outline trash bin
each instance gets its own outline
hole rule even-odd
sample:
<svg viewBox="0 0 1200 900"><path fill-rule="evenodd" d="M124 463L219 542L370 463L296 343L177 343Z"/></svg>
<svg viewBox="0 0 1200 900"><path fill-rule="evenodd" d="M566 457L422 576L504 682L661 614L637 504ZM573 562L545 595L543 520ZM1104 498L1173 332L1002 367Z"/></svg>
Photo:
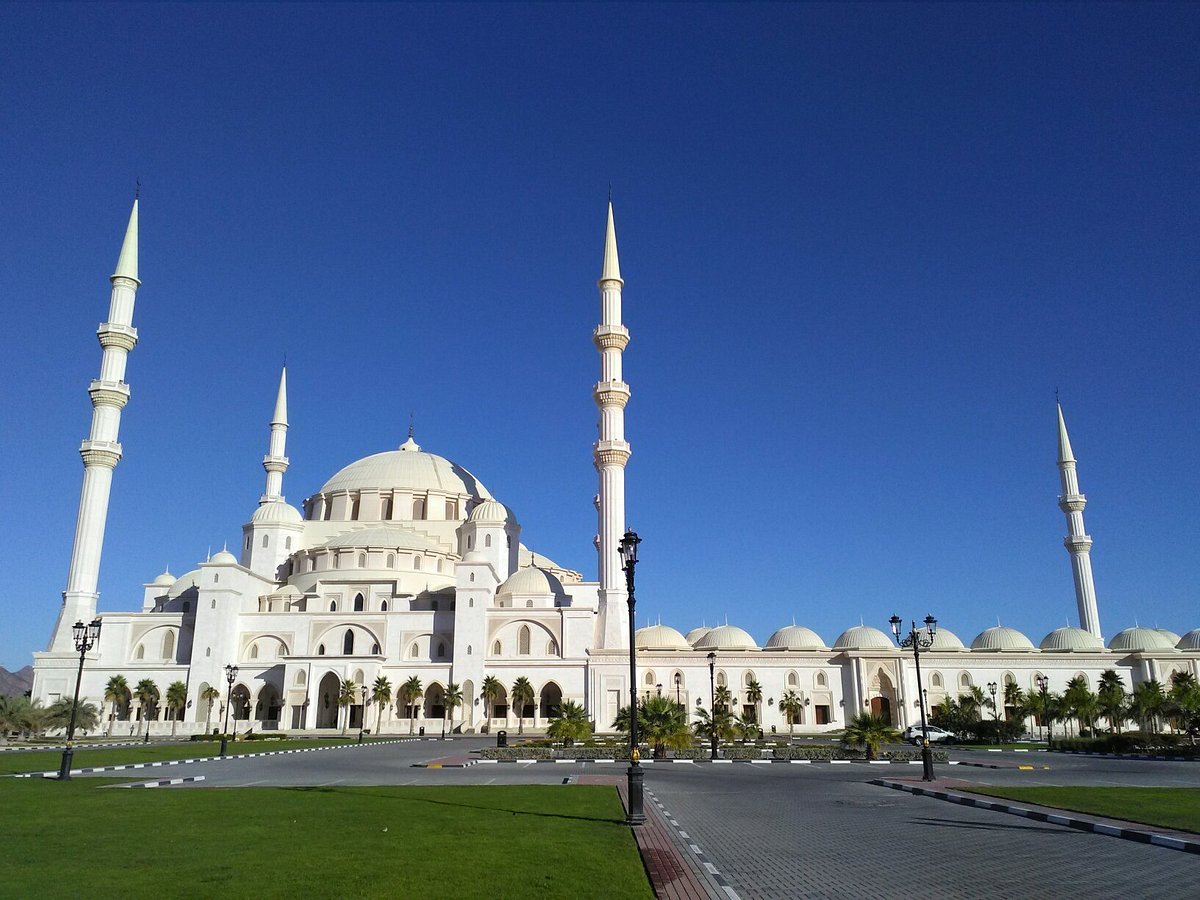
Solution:
<svg viewBox="0 0 1200 900"><path fill-rule="evenodd" d="M497 732L497 747L507 747L507 733L504 729Z"/></svg>
<svg viewBox="0 0 1200 900"><path fill-rule="evenodd" d="M422 726L419 729L419 736L424 736L425 734L425 728L426 727Z"/></svg>

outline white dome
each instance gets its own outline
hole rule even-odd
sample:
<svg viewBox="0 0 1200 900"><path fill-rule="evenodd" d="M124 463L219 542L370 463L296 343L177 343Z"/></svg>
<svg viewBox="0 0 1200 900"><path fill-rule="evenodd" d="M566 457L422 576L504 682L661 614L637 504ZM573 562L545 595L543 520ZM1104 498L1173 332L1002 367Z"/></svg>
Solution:
<svg viewBox="0 0 1200 900"><path fill-rule="evenodd" d="M327 540L323 546L330 549L356 548L397 549L427 551L440 554L446 552L443 547L405 527L393 525L382 525L356 529L340 533Z"/></svg>
<svg viewBox="0 0 1200 900"><path fill-rule="evenodd" d="M833 650L893 650L897 647L890 638L881 631L870 626L861 625L849 628L838 637L833 646Z"/></svg>
<svg viewBox="0 0 1200 900"><path fill-rule="evenodd" d="M1190 631L1181 637L1177 644L1178 650L1200 650L1200 628Z"/></svg>
<svg viewBox="0 0 1200 900"><path fill-rule="evenodd" d="M1099 652L1104 650L1104 643L1088 631L1075 627L1067 626L1053 630L1042 640L1039 646L1041 650L1049 652Z"/></svg>
<svg viewBox="0 0 1200 900"><path fill-rule="evenodd" d="M215 564L238 564L237 558L231 553L226 548L212 556L209 562Z"/></svg>
<svg viewBox="0 0 1200 900"><path fill-rule="evenodd" d="M285 502L277 500L261 504L252 515L251 522L256 524L273 523L299 524L303 522L303 518L301 514L296 508Z"/></svg>
<svg viewBox="0 0 1200 900"><path fill-rule="evenodd" d="M682 634L675 629L665 625L658 624L642 628L637 630L635 644L638 649L655 650L680 650L687 651L692 649Z"/></svg>
<svg viewBox="0 0 1200 900"><path fill-rule="evenodd" d="M511 520L513 524L517 524L515 518L506 506L493 499L488 499L474 507L469 517L468 522L479 524L503 524Z"/></svg>
<svg viewBox="0 0 1200 900"><path fill-rule="evenodd" d="M1154 630L1166 637L1174 644L1178 644L1181 639L1180 635L1166 628L1155 628Z"/></svg>
<svg viewBox="0 0 1200 900"><path fill-rule="evenodd" d="M994 626L980 633L972 642L970 650L976 651L1016 652L1036 650L1027 636L1015 629L1005 626Z"/></svg>
<svg viewBox="0 0 1200 900"><path fill-rule="evenodd" d="M168 596L173 599L178 597L186 591L195 589L197 583L200 577L201 573L199 569L194 569L179 577L170 588L168 591Z"/></svg>
<svg viewBox="0 0 1200 900"><path fill-rule="evenodd" d="M174 585L177 580L175 576L170 573L168 568L161 574L154 579L153 583L155 586L168 587Z"/></svg>
<svg viewBox="0 0 1200 900"><path fill-rule="evenodd" d="M353 462L336 473L321 487L320 492L325 494L364 489L442 491L452 494L464 494L483 499L491 499L490 493L471 473L461 466L435 454L424 452L410 439L399 449L375 454Z"/></svg>
<svg viewBox="0 0 1200 900"><path fill-rule="evenodd" d="M1156 630L1142 627L1133 627L1125 629L1114 636L1109 642L1108 647L1112 650L1130 652L1150 652L1174 650L1176 643Z"/></svg>
<svg viewBox="0 0 1200 900"><path fill-rule="evenodd" d="M712 629L706 626L702 626L691 629L685 636L685 640L694 647L697 642Z"/></svg>
<svg viewBox="0 0 1200 900"><path fill-rule="evenodd" d="M549 594L560 595L564 593L561 583L556 577L542 569L535 567L528 567L519 570L509 577L497 590L497 595L514 594L523 594L544 595Z"/></svg>
<svg viewBox="0 0 1200 900"><path fill-rule="evenodd" d="M462 558L463 563L485 563L489 560L485 556L479 549L471 549Z"/></svg>
<svg viewBox="0 0 1200 900"><path fill-rule="evenodd" d="M696 650L754 650L759 649L751 635L739 627L728 625L722 625L711 629L693 645Z"/></svg>
<svg viewBox="0 0 1200 900"><path fill-rule="evenodd" d="M958 636L951 631L939 626L935 632L933 641L929 649L931 652L940 651L965 651L966 647Z"/></svg>
<svg viewBox="0 0 1200 900"><path fill-rule="evenodd" d="M765 645L764 649L771 650L822 650L827 648L820 636L810 629L802 626L788 625L779 629L771 635Z"/></svg>

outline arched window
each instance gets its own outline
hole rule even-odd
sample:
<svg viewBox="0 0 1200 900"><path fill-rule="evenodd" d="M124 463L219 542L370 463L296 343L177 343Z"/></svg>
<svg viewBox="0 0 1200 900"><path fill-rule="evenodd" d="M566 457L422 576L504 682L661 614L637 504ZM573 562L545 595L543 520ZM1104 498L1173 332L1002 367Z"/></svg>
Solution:
<svg viewBox="0 0 1200 900"><path fill-rule="evenodd" d="M744 674L743 681L745 686L749 688L755 679L753 671L749 671Z"/></svg>
<svg viewBox="0 0 1200 900"><path fill-rule="evenodd" d="M323 643L318 646L318 655L324 656L326 652L325 646Z"/></svg>
<svg viewBox="0 0 1200 900"><path fill-rule="evenodd" d="M472 609L474 605L473 598L468 598L468 607Z"/></svg>
<svg viewBox="0 0 1200 900"><path fill-rule="evenodd" d="M390 569L394 567L395 563L395 555L388 553L386 560L386 567Z"/></svg>
<svg viewBox="0 0 1200 900"><path fill-rule="evenodd" d="M527 608L531 608L535 605L532 599L530 599L526 601L526 606Z"/></svg>
<svg viewBox="0 0 1200 900"><path fill-rule="evenodd" d="M335 612L337 609L337 601L331 601L329 607L329 612Z"/></svg>
<svg viewBox="0 0 1200 900"><path fill-rule="evenodd" d="M377 642L372 645L372 651L371 651L373 655L379 655L380 651L380 646Z"/></svg>
<svg viewBox="0 0 1200 900"><path fill-rule="evenodd" d="M421 570L421 556L414 556L413 562L413 566L414 570L419 571Z"/></svg>
<svg viewBox="0 0 1200 900"><path fill-rule="evenodd" d="M721 687L727 686L727 682L726 677L724 671L718 671L716 678L716 684Z"/></svg>
<svg viewBox="0 0 1200 900"><path fill-rule="evenodd" d="M964 670L959 676L959 687L965 689L970 688L972 684L970 674Z"/></svg>
<svg viewBox="0 0 1200 900"><path fill-rule="evenodd" d="M931 687L939 689L943 687L943 679L941 673L934 671L931 676Z"/></svg>
<svg viewBox="0 0 1200 900"><path fill-rule="evenodd" d="M211 647L206 647L206 654L205 652L206 657L211 657Z"/></svg>
<svg viewBox="0 0 1200 900"><path fill-rule="evenodd" d="M380 609L384 612L388 611L388 601L382 599Z"/></svg>
<svg viewBox="0 0 1200 900"><path fill-rule="evenodd" d="M413 520L423 520L425 517L425 503L423 499L417 499L413 501L412 516Z"/></svg>
<svg viewBox="0 0 1200 900"><path fill-rule="evenodd" d="M218 583L219 581L219 577L220 573L218 572L219 573L214 573L214 583Z"/></svg>
<svg viewBox="0 0 1200 900"><path fill-rule="evenodd" d="M247 535L245 539L245 549L248 550L251 548L252 539L250 535Z"/></svg>
<svg viewBox="0 0 1200 900"><path fill-rule="evenodd" d="M135 659L140 660L144 658L145 652L143 644L139 644L136 648L134 656Z"/></svg>
<svg viewBox="0 0 1200 900"><path fill-rule="evenodd" d="M288 535L285 539L285 550L291 550L292 546L292 538Z"/></svg>
<svg viewBox="0 0 1200 900"><path fill-rule="evenodd" d="M822 688L827 687L827 678L825 672L817 672L815 683L817 687Z"/></svg>
<svg viewBox="0 0 1200 900"><path fill-rule="evenodd" d="M409 653L409 657L414 659L418 657L418 645L415 641L410 647Z"/></svg>
<svg viewBox="0 0 1200 900"><path fill-rule="evenodd" d="M475 579L475 573L471 572L469 576L469 581L474 583Z"/></svg>
<svg viewBox="0 0 1200 900"><path fill-rule="evenodd" d="M344 634L343 645L343 655L352 655L354 647L354 635L352 630L348 629Z"/></svg>
<svg viewBox="0 0 1200 900"><path fill-rule="evenodd" d="M519 631L518 640L518 655L530 655L530 632L528 626L522 625Z"/></svg>
<svg viewBox="0 0 1200 900"><path fill-rule="evenodd" d="M367 557L365 553L360 553L358 557L358 568L367 568Z"/></svg>
<svg viewBox="0 0 1200 900"><path fill-rule="evenodd" d="M492 653L494 656L498 656L502 655L502 647L501 642L498 640L493 643L492 649Z"/></svg>
<svg viewBox="0 0 1200 900"><path fill-rule="evenodd" d="M437 649L437 658L441 659L445 657L445 646L444 642L439 642Z"/></svg>
<svg viewBox="0 0 1200 900"><path fill-rule="evenodd" d="M257 643L253 643L249 649L249 659L257 659L259 654L259 649Z"/></svg>
<svg viewBox="0 0 1200 900"><path fill-rule="evenodd" d="M648 670L644 677L644 681L645 685L649 686L653 686L656 682L654 673L652 670Z"/></svg>
<svg viewBox="0 0 1200 900"><path fill-rule="evenodd" d="M490 548L492 544L491 534L485 535L484 546L486 548Z"/></svg>
<svg viewBox="0 0 1200 900"><path fill-rule="evenodd" d="M558 649L556 641L552 638L548 643L546 652L548 656L558 656Z"/></svg>
<svg viewBox="0 0 1200 900"><path fill-rule="evenodd" d="M269 541L269 536L264 533L262 541L262 547L267 549Z"/></svg>
<svg viewBox="0 0 1200 900"><path fill-rule="evenodd" d="M467 540L468 550L473 549L474 543L474 535L469 535Z"/></svg>
<svg viewBox="0 0 1200 900"><path fill-rule="evenodd" d="M1006 685L1012 684L1016 684L1016 680L1014 674L1011 672L1006 672L1003 677L1003 683Z"/></svg>
<svg viewBox="0 0 1200 900"><path fill-rule="evenodd" d="M211 601L210 608L215 610L216 606L216 600L214 597Z"/></svg>
<svg viewBox="0 0 1200 900"><path fill-rule="evenodd" d="M798 678L797 673L793 672L789 672L787 679L787 686L793 688L798 686Z"/></svg>
<svg viewBox="0 0 1200 900"><path fill-rule="evenodd" d="M364 611L365 605L365 600L362 593L357 593L354 599L354 611L359 612Z"/></svg>

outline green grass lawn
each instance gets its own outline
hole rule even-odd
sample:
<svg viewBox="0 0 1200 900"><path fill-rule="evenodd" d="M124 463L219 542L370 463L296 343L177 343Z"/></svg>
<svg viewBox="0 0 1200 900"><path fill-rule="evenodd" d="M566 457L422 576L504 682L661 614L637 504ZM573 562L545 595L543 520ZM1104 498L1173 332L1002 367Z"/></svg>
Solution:
<svg viewBox="0 0 1200 900"><path fill-rule="evenodd" d="M278 897L649 898L653 895L614 787L571 785L275 788L126 790L104 787L110 780L80 779L69 781L0 779L7 864L1 894L17 897Z"/></svg>
<svg viewBox="0 0 1200 900"><path fill-rule="evenodd" d="M106 748L92 748L85 744L76 744L72 765L73 769L215 756L219 754L220 746L216 741L191 742L164 744L152 743L126 747ZM61 762L62 750L47 751L7 752L0 754L0 775L31 772L57 771ZM269 740L229 742L228 753L234 755L319 746L342 746L355 743L356 735L347 738L298 740Z"/></svg>
<svg viewBox="0 0 1200 900"><path fill-rule="evenodd" d="M963 790L1022 802L1104 816L1155 826L1185 831L1200 832L1200 788L1112 787L1079 787L1069 786L1024 787L974 786Z"/></svg>

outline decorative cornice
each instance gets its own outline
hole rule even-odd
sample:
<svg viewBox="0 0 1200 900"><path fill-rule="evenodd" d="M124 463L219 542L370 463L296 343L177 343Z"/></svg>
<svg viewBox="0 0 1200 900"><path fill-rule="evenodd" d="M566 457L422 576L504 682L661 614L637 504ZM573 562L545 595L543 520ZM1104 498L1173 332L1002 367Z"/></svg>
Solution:
<svg viewBox="0 0 1200 900"><path fill-rule="evenodd" d="M631 455L631 451L628 443L621 440L606 440L597 442L594 446L594 460L597 467L616 465L623 467Z"/></svg>
<svg viewBox="0 0 1200 900"><path fill-rule="evenodd" d="M1085 508L1087 503L1086 496L1082 494L1059 495L1058 501L1059 507L1064 513L1081 511Z"/></svg>
<svg viewBox="0 0 1200 900"><path fill-rule="evenodd" d="M631 393L628 385L620 381L598 382L593 389L593 395L598 407L613 406L623 409L627 404Z"/></svg>
<svg viewBox="0 0 1200 900"><path fill-rule="evenodd" d="M629 331L624 325L599 325L593 332L593 341L599 350L614 349L624 351L630 340Z"/></svg>
<svg viewBox="0 0 1200 900"><path fill-rule="evenodd" d="M116 323L102 323L98 328L96 333L102 348L115 347L129 352L138 343L138 331L131 326L127 326Z"/></svg>
<svg viewBox="0 0 1200 900"><path fill-rule="evenodd" d="M1080 552L1085 553L1089 552L1093 542L1092 538L1088 535L1069 535L1065 537L1063 543L1067 550L1072 553Z"/></svg>
<svg viewBox="0 0 1200 900"><path fill-rule="evenodd" d="M285 456L274 456L268 455L263 457L263 467L268 472L272 472L285 473L289 465L289 458Z"/></svg>
<svg viewBox="0 0 1200 900"><path fill-rule="evenodd" d="M116 442L85 440L81 445L79 451L85 467L100 466L112 469L116 467L122 455L122 449L120 444Z"/></svg>

